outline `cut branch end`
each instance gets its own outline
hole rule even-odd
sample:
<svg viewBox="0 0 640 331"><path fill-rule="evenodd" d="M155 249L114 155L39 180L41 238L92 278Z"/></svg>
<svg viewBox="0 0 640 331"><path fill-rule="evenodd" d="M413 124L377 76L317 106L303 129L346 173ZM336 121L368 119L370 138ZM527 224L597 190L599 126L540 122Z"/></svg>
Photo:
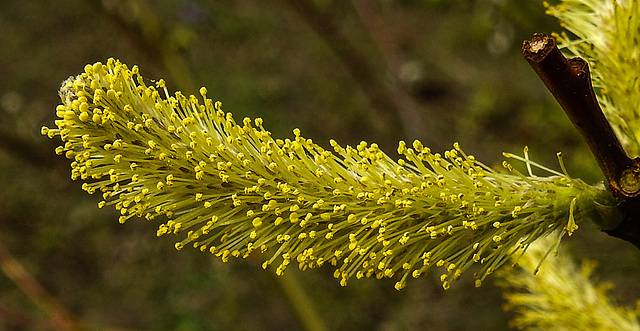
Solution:
<svg viewBox="0 0 640 331"><path fill-rule="evenodd" d="M638 201L640 197L640 159L631 159L627 155L600 107L592 86L588 63L584 59L577 57L569 60L561 53L553 39L543 34L535 34L531 40L523 43L522 54L560 105L589 147L608 182L610 192L621 200L620 208L626 215L621 225L617 229L605 231L612 235L628 241L640 248L640 205Z"/></svg>

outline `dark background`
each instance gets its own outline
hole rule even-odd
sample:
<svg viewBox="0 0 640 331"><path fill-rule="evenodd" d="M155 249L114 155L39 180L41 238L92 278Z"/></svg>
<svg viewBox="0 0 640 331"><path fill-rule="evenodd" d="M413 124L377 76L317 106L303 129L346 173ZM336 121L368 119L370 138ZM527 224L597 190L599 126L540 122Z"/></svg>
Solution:
<svg viewBox="0 0 640 331"><path fill-rule="evenodd" d="M502 291L490 282L476 290L470 273L445 293L436 275L410 282L403 291L395 291L392 281L360 280L341 288L329 267L301 273L291 267L285 281L260 267L260 256L223 263L218 259L194 250L175 251L172 237L156 238L157 223L137 219L120 226L115 210L96 208L99 197L86 195L69 177L69 161L52 152L61 142L40 136L40 126L53 127L60 83L69 76L82 72L84 65L114 57L131 66L137 63L146 79L165 78L170 89L194 94L200 86L207 86L211 98L218 100L237 118L261 116L274 137L291 137L293 128L299 127L303 134L326 148L331 138L346 146L364 140L377 143L395 159L397 141L418 139L437 152L449 149L454 141L488 165L500 165L503 150L520 154L526 144L533 160L558 170L556 152L562 151L570 174L593 184L603 179L586 146L520 54L521 43L537 32L561 31L556 19L546 16L541 2L509 0L382 0L378 1L284 0L163 1L129 0L3 1L0 13L0 263L0 330L27 330L56 329L55 318L79 322L92 329L147 330L296 330L304 327L288 294L292 283L301 286L326 327L337 330L415 330L505 329L511 315L502 311ZM599 280L615 282L614 298L633 305L640 291L637 275L640 256L635 248L604 235L585 222L574 236L565 240L577 257L599 260Z"/></svg>

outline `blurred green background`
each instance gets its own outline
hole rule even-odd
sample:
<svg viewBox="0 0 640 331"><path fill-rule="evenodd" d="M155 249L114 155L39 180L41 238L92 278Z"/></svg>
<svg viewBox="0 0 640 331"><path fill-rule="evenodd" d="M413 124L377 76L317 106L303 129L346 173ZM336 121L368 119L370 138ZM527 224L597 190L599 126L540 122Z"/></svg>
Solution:
<svg viewBox="0 0 640 331"><path fill-rule="evenodd" d="M137 219L120 226L115 210L96 208L99 197L86 195L69 177L69 161L53 152L59 141L40 136L40 126L53 126L60 82L82 71L85 64L114 57L131 66L137 63L146 79L165 78L170 89L194 94L200 86L207 86L211 98L223 101L223 108L237 117L262 117L274 137L291 137L294 127L325 148L332 137L343 145L354 145L363 140L375 142L395 158L397 141L419 139L436 151L448 150L454 141L488 165L500 164L502 151L518 153L528 144L532 159L557 169L556 151L563 151L570 174L593 184L603 179L586 146L519 53L522 42L536 32L561 31L554 18L546 16L541 2L512 0L278 0L162 1L140 0L58 0L4 1L0 15L0 260L0 330L63 330L65 324L55 323L56 316L95 330L292 330L305 329L290 295L291 283L301 287L326 327L333 330L494 330L506 328L511 315L502 311L502 292L490 282L477 290L468 274L445 293L436 275L410 282L403 291L395 291L392 281L359 280L342 289L328 267L302 273L289 267L285 281L260 268L260 257L226 263L195 250L175 251L173 238L155 236L158 223ZM602 234L586 223L567 242L577 257L598 260L600 280L615 282L614 298L629 305L639 297L638 269L640 254L631 246Z"/></svg>

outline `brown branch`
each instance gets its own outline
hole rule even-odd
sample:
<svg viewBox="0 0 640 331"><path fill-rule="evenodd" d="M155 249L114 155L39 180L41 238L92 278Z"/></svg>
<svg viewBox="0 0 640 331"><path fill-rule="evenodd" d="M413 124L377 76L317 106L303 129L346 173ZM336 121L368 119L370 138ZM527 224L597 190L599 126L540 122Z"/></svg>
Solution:
<svg viewBox="0 0 640 331"><path fill-rule="evenodd" d="M620 199L621 203L618 208L623 212L624 216L622 223L616 229L604 229L606 233L630 242L640 249L640 159L632 159L628 157L601 109L592 87L588 64L585 60L578 58L567 60L557 47L553 39L543 34L535 34L532 40L524 42L522 50L524 56L545 85L561 106L569 118L586 142L609 183L609 191Z"/></svg>
<svg viewBox="0 0 640 331"><path fill-rule="evenodd" d="M635 166L634 161L627 156L615 134L602 112L592 88L588 65L586 61L580 58L566 59L556 46L554 40L542 34L536 34L531 41L526 41L523 46L523 55L561 106L588 145L610 184L612 192L619 196L639 193L622 191L620 180L624 171L629 168Z"/></svg>

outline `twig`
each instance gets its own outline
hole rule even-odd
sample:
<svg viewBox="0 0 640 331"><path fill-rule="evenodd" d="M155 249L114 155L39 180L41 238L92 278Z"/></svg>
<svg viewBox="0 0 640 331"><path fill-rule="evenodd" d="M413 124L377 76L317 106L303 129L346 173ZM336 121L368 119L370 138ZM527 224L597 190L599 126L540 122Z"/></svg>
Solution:
<svg viewBox="0 0 640 331"><path fill-rule="evenodd" d="M640 248L640 179L640 159L632 159L628 157L601 109L592 87L588 64L584 59L578 58L567 60L557 47L554 39L542 34L535 34L532 40L524 42L522 50L524 56L545 85L561 106L577 130L585 140L600 167L607 179L611 193L619 198L621 202L619 209L623 212L624 216L622 223L615 229L605 229L606 233L630 242Z"/></svg>
<svg viewBox="0 0 640 331"><path fill-rule="evenodd" d="M621 186L621 181L624 172L637 166L635 162L627 156L609 123L605 117L598 103L591 84L589 69L587 62L579 57L567 60L557 47L554 40L542 34L536 34L531 41L526 41L523 46L523 55L561 106L571 121L587 143L609 183L611 191L618 196L634 196L639 194L640 190L631 191L626 187Z"/></svg>

